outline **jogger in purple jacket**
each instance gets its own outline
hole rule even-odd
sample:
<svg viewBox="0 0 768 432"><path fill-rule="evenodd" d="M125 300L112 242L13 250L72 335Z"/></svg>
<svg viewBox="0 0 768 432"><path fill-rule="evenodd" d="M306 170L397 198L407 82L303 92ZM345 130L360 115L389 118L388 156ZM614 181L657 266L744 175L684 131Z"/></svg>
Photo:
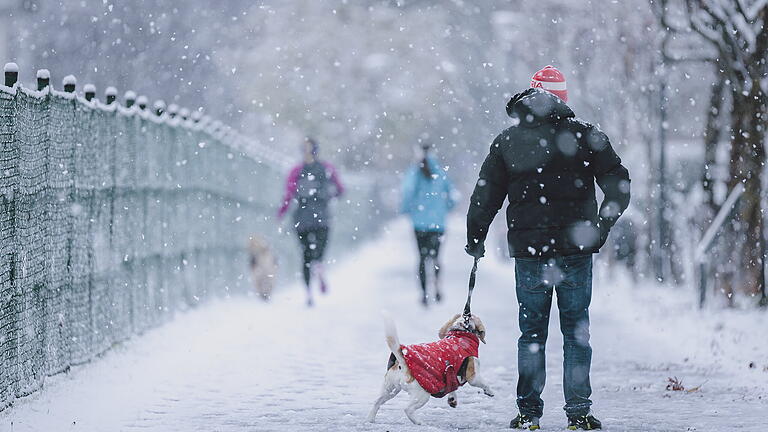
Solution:
<svg viewBox="0 0 768 432"><path fill-rule="evenodd" d="M285 193L278 215L281 220L293 203L297 204L293 213L294 225L303 253L303 263L302 268L304 281L307 289L307 306L313 306L311 280L313 272L319 281L321 293L327 292L327 286L323 276L322 261L328 238L330 219L328 204L330 200L343 194L344 188L340 182L335 168L329 163L318 159L318 144L311 138L306 138L304 142L304 160L290 171L286 182Z"/></svg>

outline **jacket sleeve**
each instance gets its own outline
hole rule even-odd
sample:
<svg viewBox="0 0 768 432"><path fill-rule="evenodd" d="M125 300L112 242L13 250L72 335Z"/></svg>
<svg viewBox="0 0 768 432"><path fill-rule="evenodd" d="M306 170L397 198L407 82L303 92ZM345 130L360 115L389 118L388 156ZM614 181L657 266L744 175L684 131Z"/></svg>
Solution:
<svg viewBox="0 0 768 432"><path fill-rule="evenodd" d="M325 168L328 175L330 181L333 186L334 190L333 197L339 197L343 195L345 191L345 189L339 178L338 172L335 167L335 166L328 162L323 162Z"/></svg>
<svg viewBox="0 0 768 432"><path fill-rule="evenodd" d="M507 196L507 189L509 181L509 175L501 153L500 138L497 138L491 146L489 153L482 165L477 183L471 196L467 219L467 248L472 249L477 245L483 245L490 225Z"/></svg>
<svg viewBox="0 0 768 432"><path fill-rule="evenodd" d="M411 214L415 205L416 181L417 179L414 170L409 170L406 174L403 180L401 190L401 201L400 212L403 214Z"/></svg>
<svg viewBox="0 0 768 432"><path fill-rule="evenodd" d="M285 188L284 196L278 211L278 218L282 218L288 210L292 201L295 196L297 192L298 179L301 173L301 167L300 165L293 168L290 173L286 181Z"/></svg>
<svg viewBox="0 0 768 432"><path fill-rule="evenodd" d="M444 183L445 191L444 191L446 199L447 208L449 211L455 207L456 203L454 198L455 192L454 187L447 175L443 178L445 179Z"/></svg>
<svg viewBox="0 0 768 432"><path fill-rule="evenodd" d="M597 183L604 194L604 199L600 206L599 217L602 234L606 236L608 232L627 208L630 200L630 179L628 171L615 151L606 135L595 128L589 132L588 141L592 154L593 171Z"/></svg>

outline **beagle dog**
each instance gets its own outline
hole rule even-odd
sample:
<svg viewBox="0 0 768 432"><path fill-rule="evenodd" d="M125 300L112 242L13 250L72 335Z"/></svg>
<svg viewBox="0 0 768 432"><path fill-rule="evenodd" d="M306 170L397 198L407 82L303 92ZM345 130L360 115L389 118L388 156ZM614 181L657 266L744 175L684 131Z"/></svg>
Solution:
<svg viewBox="0 0 768 432"><path fill-rule="evenodd" d="M391 352L380 396L376 400L367 418L368 422L374 422L379 409L384 403L393 398L402 390L406 390L412 399L405 409L406 416L415 424L421 424L414 412L424 406L431 397L441 398L448 395L448 406L457 407L456 389L466 383L481 389L490 398L495 394L479 375L479 365L478 354L479 342L485 343L485 328L480 319L474 315L467 317L456 314L438 331L439 341L413 345L401 345L392 319L386 318L386 340Z"/></svg>

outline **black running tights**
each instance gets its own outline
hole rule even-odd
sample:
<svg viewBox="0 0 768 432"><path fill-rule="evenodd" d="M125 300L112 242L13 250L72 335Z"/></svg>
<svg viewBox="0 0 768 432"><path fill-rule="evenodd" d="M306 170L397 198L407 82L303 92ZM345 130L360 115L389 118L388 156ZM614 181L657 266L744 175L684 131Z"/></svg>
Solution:
<svg viewBox="0 0 768 432"><path fill-rule="evenodd" d="M422 231L416 230L415 233L419 254L419 279L423 293L426 295L426 283L427 277L426 273L427 259L431 260L431 264L434 269L435 280L439 274L439 266L438 259L439 251L442 240L443 233L435 231Z"/></svg>
<svg viewBox="0 0 768 432"><path fill-rule="evenodd" d="M307 287L309 287L311 275L311 266L313 262L322 260L328 240L328 227L323 227L310 230L297 232L303 253L303 264L302 268L304 281Z"/></svg>

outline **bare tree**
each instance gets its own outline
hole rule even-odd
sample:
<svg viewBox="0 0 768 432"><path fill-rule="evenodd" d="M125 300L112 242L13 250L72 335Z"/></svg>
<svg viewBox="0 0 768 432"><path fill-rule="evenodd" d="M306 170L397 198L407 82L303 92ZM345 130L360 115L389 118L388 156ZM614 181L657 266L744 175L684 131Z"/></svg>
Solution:
<svg viewBox="0 0 768 432"><path fill-rule="evenodd" d="M765 244L763 231L762 186L762 173L765 159L766 119L766 85L768 42L768 0L685 0L685 8L689 28L714 47L717 52L717 62L729 79L733 107L731 111L730 128L731 143L728 186L731 188L742 182L746 189L736 217L734 233L740 247L733 247L729 262L743 269L738 285L742 291L750 295L762 294L765 300L765 281L764 268ZM725 291L732 292L735 286L724 286Z"/></svg>

